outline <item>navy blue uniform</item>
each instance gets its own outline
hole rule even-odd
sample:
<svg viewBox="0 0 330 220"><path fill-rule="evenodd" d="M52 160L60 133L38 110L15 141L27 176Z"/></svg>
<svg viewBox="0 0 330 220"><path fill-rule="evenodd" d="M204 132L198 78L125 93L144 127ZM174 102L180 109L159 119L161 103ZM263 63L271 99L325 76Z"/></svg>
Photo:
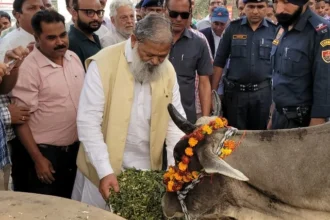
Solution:
<svg viewBox="0 0 330 220"><path fill-rule="evenodd" d="M290 31L281 28L278 32L272 48L273 76L273 98L276 108L273 114L272 127L274 129L292 128L299 127L308 126L311 118L326 118L330 116L330 30L326 20L316 15L308 8Z"/></svg>
<svg viewBox="0 0 330 220"><path fill-rule="evenodd" d="M224 68L227 60L230 56L230 64L224 82L225 86L224 101L224 108L230 125L242 129L256 130L257 129L265 129L269 114L269 110L271 103L271 82L272 70L270 58L272 43L275 37L277 27L274 23L267 19L263 19L259 27L254 32L251 28L246 17L243 17L231 22L224 32L219 45L214 63L214 66Z"/></svg>

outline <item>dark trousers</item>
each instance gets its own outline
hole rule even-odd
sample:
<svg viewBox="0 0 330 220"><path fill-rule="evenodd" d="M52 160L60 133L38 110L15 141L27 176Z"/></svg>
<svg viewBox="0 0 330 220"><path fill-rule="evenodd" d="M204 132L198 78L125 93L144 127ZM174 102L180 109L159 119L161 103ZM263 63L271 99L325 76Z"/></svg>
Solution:
<svg viewBox="0 0 330 220"><path fill-rule="evenodd" d="M33 162L30 157L30 156L24 147L21 143L18 138L14 138L10 143L12 147L12 153L11 157L12 161L12 174L11 174L13 182L14 187L14 191L27 192L28 192L28 187L27 183L28 177L28 170L27 168L32 164L33 166Z"/></svg>
<svg viewBox="0 0 330 220"><path fill-rule="evenodd" d="M274 109L272 116L272 129L289 129L294 128L305 127L309 126L310 120L310 116L305 116L304 118L300 119L298 117L294 118L290 118Z"/></svg>
<svg viewBox="0 0 330 220"><path fill-rule="evenodd" d="M79 143L78 142L66 148L50 146L46 148L42 147L38 147L43 156L51 162L53 167L56 172L53 174L55 181L51 184L46 184L41 182L38 177L36 172L34 163L31 159L24 147L21 149L27 157L22 160L17 160L17 158L22 156L15 155L13 151L13 157L17 157L13 161L13 167L15 167L15 173L13 168L12 174L14 185L14 189L18 191L50 195L62 197L67 198L71 198L72 191L75 179L77 167L76 164L76 160L79 147ZM25 186L23 188L23 182Z"/></svg>
<svg viewBox="0 0 330 220"><path fill-rule="evenodd" d="M225 113L228 120L229 125L235 127L239 129L254 130L262 130L266 129L267 125L267 121L269 117L269 113L272 100L271 91L271 87L269 86L254 92L241 92L233 90L225 90L224 99L224 103Z"/></svg>

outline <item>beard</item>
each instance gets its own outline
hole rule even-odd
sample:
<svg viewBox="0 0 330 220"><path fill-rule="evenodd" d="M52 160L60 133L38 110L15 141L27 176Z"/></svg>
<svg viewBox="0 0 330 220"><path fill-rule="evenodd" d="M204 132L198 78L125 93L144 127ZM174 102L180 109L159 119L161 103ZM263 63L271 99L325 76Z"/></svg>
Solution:
<svg viewBox="0 0 330 220"><path fill-rule="evenodd" d="M133 29L129 31L125 29L119 29L118 27L117 32L121 35L126 39L128 39L133 33Z"/></svg>
<svg viewBox="0 0 330 220"><path fill-rule="evenodd" d="M283 26L285 28L289 27L291 25L296 21L297 21L302 12L303 8L303 6L299 6L299 8L291 15L292 14L283 13L277 14L275 15L279 24Z"/></svg>
<svg viewBox="0 0 330 220"><path fill-rule="evenodd" d="M162 63L156 66L151 64L147 62L142 61L138 53L138 45L136 44L132 50L133 56L133 60L131 64L130 65L130 69L136 81L141 82L139 83L146 82L150 82L158 80L161 76L164 64Z"/></svg>
<svg viewBox="0 0 330 220"><path fill-rule="evenodd" d="M100 27L102 23L98 21L93 21L88 23L88 24L83 22L78 16L77 25L84 33L91 34L97 31ZM98 24L97 27L92 27L92 24L95 24L96 23Z"/></svg>

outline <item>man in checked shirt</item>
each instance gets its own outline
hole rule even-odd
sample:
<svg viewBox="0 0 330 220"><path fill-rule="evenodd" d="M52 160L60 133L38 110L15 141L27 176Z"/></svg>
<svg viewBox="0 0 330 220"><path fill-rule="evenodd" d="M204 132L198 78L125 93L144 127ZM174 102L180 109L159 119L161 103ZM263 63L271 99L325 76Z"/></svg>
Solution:
<svg viewBox="0 0 330 220"><path fill-rule="evenodd" d="M10 156L7 141L8 138L12 138L13 134L7 134L5 126L4 121L10 119L10 113L8 118L8 112L0 108L0 131L1 129L0 136L0 190L8 190L8 186L10 173ZM12 65L0 63L0 83L1 81L0 90L0 94L6 94L10 92L14 86L16 82L18 75L18 68L22 61L21 61L10 64ZM5 58L5 62L8 63L11 59L24 58L28 54L28 50L22 47L19 47L12 50L7 51Z"/></svg>

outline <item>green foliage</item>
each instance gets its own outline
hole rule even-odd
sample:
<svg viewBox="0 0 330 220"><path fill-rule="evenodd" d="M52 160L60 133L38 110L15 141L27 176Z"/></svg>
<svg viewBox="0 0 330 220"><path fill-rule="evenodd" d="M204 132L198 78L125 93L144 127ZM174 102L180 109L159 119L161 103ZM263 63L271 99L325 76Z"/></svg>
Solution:
<svg viewBox="0 0 330 220"><path fill-rule="evenodd" d="M209 14L208 9L208 5L209 1L207 0L195 0L195 7L193 13L193 17L197 19L201 19L205 17Z"/></svg>
<svg viewBox="0 0 330 220"><path fill-rule="evenodd" d="M166 189L162 182L164 171L142 171L134 169L128 169L123 172L117 177L119 183L120 189L120 193L114 193L111 189L111 194L109 199L109 203L114 213L123 217L130 220L159 220L163 219L163 214L161 204L161 199L165 193Z"/></svg>

